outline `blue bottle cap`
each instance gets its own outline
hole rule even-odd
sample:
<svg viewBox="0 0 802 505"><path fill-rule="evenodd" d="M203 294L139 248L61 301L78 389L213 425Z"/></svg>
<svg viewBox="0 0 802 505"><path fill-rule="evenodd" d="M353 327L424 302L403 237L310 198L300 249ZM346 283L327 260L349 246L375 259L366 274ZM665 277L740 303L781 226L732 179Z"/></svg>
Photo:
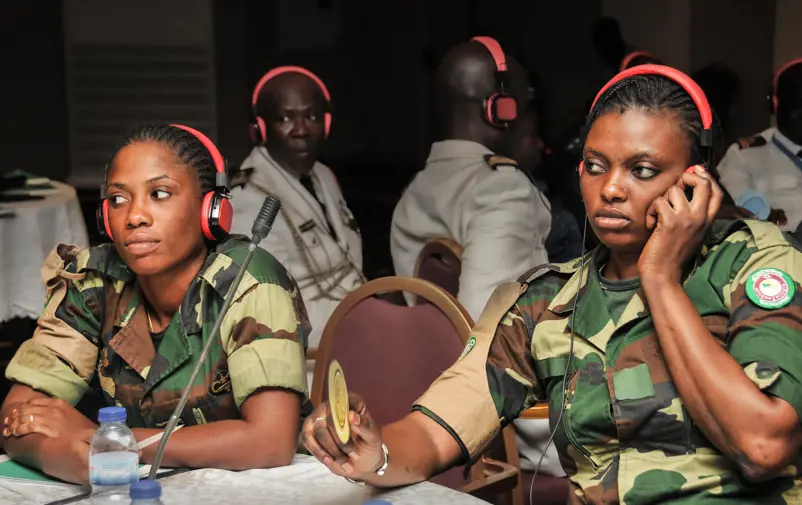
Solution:
<svg viewBox="0 0 802 505"><path fill-rule="evenodd" d="M131 484L129 494L131 499L153 499L160 498L162 493L160 482L154 480L144 479Z"/></svg>
<svg viewBox="0 0 802 505"><path fill-rule="evenodd" d="M756 217L761 220L767 219L770 213L771 206L764 196L758 192L750 189L745 191L739 196L735 202L736 205L750 211Z"/></svg>
<svg viewBox="0 0 802 505"><path fill-rule="evenodd" d="M111 422L125 422L127 417L126 413L126 409L123 407L106 407L100 409L98 415L98 420L100 423Z"/></svg>

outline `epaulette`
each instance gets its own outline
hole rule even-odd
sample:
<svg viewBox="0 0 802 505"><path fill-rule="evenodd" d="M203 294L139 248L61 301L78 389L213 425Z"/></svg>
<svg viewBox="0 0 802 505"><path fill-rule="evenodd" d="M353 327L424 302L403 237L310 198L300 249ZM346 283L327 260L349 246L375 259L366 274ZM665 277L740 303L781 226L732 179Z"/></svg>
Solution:
<svg viewBox="0 0 802 505"><path fill-rule="evenodd" d="M237 170L229 179L229 188L232 189L236 187L244 187L248 182L250 177L254 170L252 167Z"/></svg>
<svg viewBox="0 0 802 505"><path fill-rule="evenodd" d="M483 157L488 166L494 170L509 169L518 170L518 163L514 159L507 157L499 155L492 154L488 154Z"/></svg>
<svg viewBox="0 0 802 505"><path fill-rule="evenodd" d="M755 135L755 136L739 139L737 142L740 149L744 149L754 147L758 147L766 145L767 141L764 136L760 135Z"/></svg>

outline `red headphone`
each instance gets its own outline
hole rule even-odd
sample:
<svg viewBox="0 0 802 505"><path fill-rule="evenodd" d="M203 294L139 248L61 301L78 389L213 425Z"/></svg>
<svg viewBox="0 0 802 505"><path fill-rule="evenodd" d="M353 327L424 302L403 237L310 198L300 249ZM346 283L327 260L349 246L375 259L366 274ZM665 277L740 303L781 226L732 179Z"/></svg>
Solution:
<svg viewBox="0 0 802 505"><path fill-rule="evenodd" d="M691 97L700 113L703 129L700 135L700 142L703 147L711 147L713 138L712 131L713 116L711 108L704 92L695 81L681 71L667 66L651 64L645 64L636 66L619 73L604 86L596 96L590 110L589 117L604 94L615 84L630 77L642 75L657 75L665 77L680 85ZM584 161L580 161L578 169L580 176L582 175ZM685 170L689 173L694 171L695 166Z"/></svg>
<svg viewBox="0 0 802 505"><path fill-rule="evenodd" d="M327 139L330 131L332 119L331 108L331 97L328 89L321 79L309 70L298 66L283 66L272 69L260 79L254 89L252 97L252 104L253 122L250 126L250 135L253 143L259 145L263 145L267 142L266 125L265 121L259 114L257 110L257 105L260 93L265 84L272 79L280 75L287 73L298 73L306 76L314 81L322 93L327 103L327 109L324 116L324 131Z"/></svg>
<svg viewBox="0 0 802 505"><path fill-rule="evenodd" d="M500 45L495 39L487 36L479 36L471 38L471 40L482 44L489 52L493 58L496 68L496 77L499 83L499 92L496 92L485 98L483 102L485 119L493 126L505 128L513 121L517 118L517 102L515 98L505 92L505 86L507 82L507 76L508 68L505 54Z"/></svg>
<svg viewBox="0 0 802 505"><path fill-rule="evenodd" d="M184 125L172 124L172 126L188 132L197 138L208 151L213 161L216 171L215 188L204 195L200 217L203 234L208 240L217 241L225 239L230 232L233 216L233 208L228 198L227 179L225 168L225 162L220 152L211 140L199 131ZM113 236L109 221L109 203L106 194L106 186L105 181L102 190L102 201L97 210L97 218L99 233L105 238L113 240Z"/></svg>
<svg viewBox="0 0 802 505"><path fill-rule="evenodd" d="M619 72L626 70L634 59L641 57L655 59L654 55L646 51L635 51L626 55L622 60L620 65Z"/></svg>
<svg viewBox="0 0 802 505"><path fill-rule="evenodd" d="M773 77L771 86L770 97L771 114L776 115L779 101L777 95L777 89L780 78L785 71L792 67L802 63L802 58L798 58L787 62L777 70Z"/></svg>

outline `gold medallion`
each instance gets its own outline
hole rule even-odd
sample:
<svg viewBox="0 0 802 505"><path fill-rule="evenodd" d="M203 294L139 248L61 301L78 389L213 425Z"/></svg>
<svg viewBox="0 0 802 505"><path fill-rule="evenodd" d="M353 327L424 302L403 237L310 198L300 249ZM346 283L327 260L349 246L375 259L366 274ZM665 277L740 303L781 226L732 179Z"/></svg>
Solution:
<svg viewBox="0 0 802 505"><path fill-rule="evenodd" d="M344 445L348 444L350 440L350 426L348 420L349 404L348 393L343 371L338 361L334 360L330 363L328 378L329 409L331 425L333 426L341 444Z"/></svg>

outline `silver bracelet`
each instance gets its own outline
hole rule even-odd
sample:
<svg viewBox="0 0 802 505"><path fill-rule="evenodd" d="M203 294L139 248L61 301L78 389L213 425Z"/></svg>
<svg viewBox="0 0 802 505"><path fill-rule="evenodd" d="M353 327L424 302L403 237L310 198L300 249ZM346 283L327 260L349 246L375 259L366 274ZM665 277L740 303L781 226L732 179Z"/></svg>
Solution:
<svg viewBox="0 0 802 505"><path fill-rule="evenodd" d="M383 476L388 468L389 462L389 452L386 445L383 443L381 447L383 452L384 458L384 463L374 472L379 476ZM359 481L345 477L345 479L354 484L365 485L364 481Z"/></svg>

